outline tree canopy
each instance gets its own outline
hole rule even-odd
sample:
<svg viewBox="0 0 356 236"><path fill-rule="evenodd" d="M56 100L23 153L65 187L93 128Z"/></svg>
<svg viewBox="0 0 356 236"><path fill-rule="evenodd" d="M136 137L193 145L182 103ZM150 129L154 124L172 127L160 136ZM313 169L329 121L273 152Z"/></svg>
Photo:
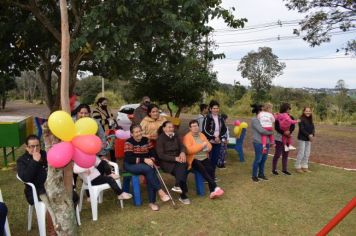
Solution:
<svg viewBox="0 0 356 236"><path fill-rule="evenodd" d="M308 13L300 23L300 29L295 29L294 33L298 35L303 31L307 34L302 38L312 46L318 46L323 43L330 41L332 35L347 31L354 32L356 29L356 4L354 0L283 0L287 2L286 5L289 10L297 10L301 13ZM356 55L356 37L346 43L344 49L346 53Z"/></svg>
<svg viewBox="0 0 356 236"><path fill-rule="evenodd" d="M285 63L279 62L277 56L272 53L272 49L268 47L260 47L257 52L252 51L242 58L238 66L237 70L241 72L242 77L250 80L253 91L253 98L254 102L262 102L268 98L268 91L270 90L272 83L272 79L282 74L283 74L283 70L286 66Z"/></svg>

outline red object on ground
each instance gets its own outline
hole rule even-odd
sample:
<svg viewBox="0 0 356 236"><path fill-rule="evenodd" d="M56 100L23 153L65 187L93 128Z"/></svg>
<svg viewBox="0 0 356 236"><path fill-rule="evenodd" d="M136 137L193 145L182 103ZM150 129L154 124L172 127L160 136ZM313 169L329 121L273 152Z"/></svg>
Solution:
<svg viewBox="0 0 356 236"><path fill-rule="evenodd" d="M115 157L118 158L123 158L124 156L124 149L125 141L127 140L123 139L120 139L116 138L115 141Z"/></svg>
<svg viewBox="0 0 356 236"><path fill-rule="evenodd" d="M331 220L330 220L328 224L315 235L319 236L323 236L328 234L339 222L353 210L356 206L356 197L354 197L336 216Z"/></svg>

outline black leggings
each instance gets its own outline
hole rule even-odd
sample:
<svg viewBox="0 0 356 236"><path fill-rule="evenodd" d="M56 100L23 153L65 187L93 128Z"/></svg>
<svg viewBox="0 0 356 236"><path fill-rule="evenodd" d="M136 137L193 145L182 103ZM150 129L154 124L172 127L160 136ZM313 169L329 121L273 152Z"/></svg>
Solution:
<svg viewBox="0 0 356 236"><path fill-rule="evenodd" d="M176 182L175 186L179 186L181 188L182 192L181 196L182 198L186 198L186 193L188 192L187 181L187 164L185 163L178 163L178 161L175 165L175 166L171 173L175 178Z"/></svg>
<svg viewBox="0 0 356 236"><path fill-rule="evenodd" d="M100 175L91 181L92 185L97 185L106 184L106 183L110 185L111 189L115 192L115 194L119 195L123 192L121 188L119 187L117 183L112 177Z"/></svg>
<svg viewBox="0 0 356 236"><path fill-rule="evenodd" d="M201 161L194 159L192 163L192 166L194 170L199 171L208 183L210 192L212 192L214 191L216 187L214 171L213 167L209 158L207 158Z"/></svg>

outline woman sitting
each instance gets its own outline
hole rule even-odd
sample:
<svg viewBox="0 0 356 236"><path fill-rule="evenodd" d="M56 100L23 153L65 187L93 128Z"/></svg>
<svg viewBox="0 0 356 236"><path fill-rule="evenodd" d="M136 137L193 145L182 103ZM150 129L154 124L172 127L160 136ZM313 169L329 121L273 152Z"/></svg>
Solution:
<svg viewBox="0 0 356 236"><path fill-rule="evenodd" d="M159 207L156 203L156 193L157 191L162 201L165 202L169 201L169 196L162 190L161 185L155 171L154 162L155 152L151 141L147 138L142 136L142 129L140 125L131 125L130 130L132 137L126 140L124 151L125 151L124 168L131 173L137 175L144 175L147 181L147 187L149 198L149 207L154 211L158 211Z"/></svg>
<svg viewBox="0 0 356 236"><path fill-rule="evenodd" d="M161 168L166 172L172 174L175 178L176 183L172 190L181 194L179 200L184 204L190 204L190 201L186 195L188 191L187 182L187 165L186 160L185 149L178 136L174 132L174 128L173 124L169 121L165 121L160 128L158 132L159 134L157 141L156 149L160 163Z"/></svg>
<svg viewBox="0 0 356 236"><path fill-rule="evenodd" d="M211 143L207 139L204 134L199 131L199 124L197 120L191 120L189 123L189 127L190 131L184 136L183 143L185 145L187 153L187 157L188 169L192 168L197 171L201 173L208 183L210 192L210 198L213 199L221 196L225 193L219 186L218 188L215 181L214 170L210 161L208 157L212 147Z"/></svg>
<svg viewBox="0 0 356 236"><path fill-rule="evenodd" d="M140 125L141 125L143 132L143 136L146 137L151 140L156 140L158 136L157 132L159 128L166 120L166 118L160 115L158 106L154 104L150 104L147 109L147 116L142 120Z"/></svg>

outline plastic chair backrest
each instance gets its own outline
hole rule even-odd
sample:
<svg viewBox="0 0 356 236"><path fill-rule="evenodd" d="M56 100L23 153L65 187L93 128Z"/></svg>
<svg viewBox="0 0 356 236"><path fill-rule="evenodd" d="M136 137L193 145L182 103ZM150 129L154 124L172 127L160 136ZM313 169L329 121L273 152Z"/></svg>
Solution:
<svg viewBox="0 0 356 236"><path fill-rule="evenodd" d="M38 198L37 192L35 187L33 183L29 182L24 182L18 175L18 173L16 176L18 180L19 180L25 184L30 186L32 190L33 198L35 206L37 204L38 204L39 201Z"/></svg>

